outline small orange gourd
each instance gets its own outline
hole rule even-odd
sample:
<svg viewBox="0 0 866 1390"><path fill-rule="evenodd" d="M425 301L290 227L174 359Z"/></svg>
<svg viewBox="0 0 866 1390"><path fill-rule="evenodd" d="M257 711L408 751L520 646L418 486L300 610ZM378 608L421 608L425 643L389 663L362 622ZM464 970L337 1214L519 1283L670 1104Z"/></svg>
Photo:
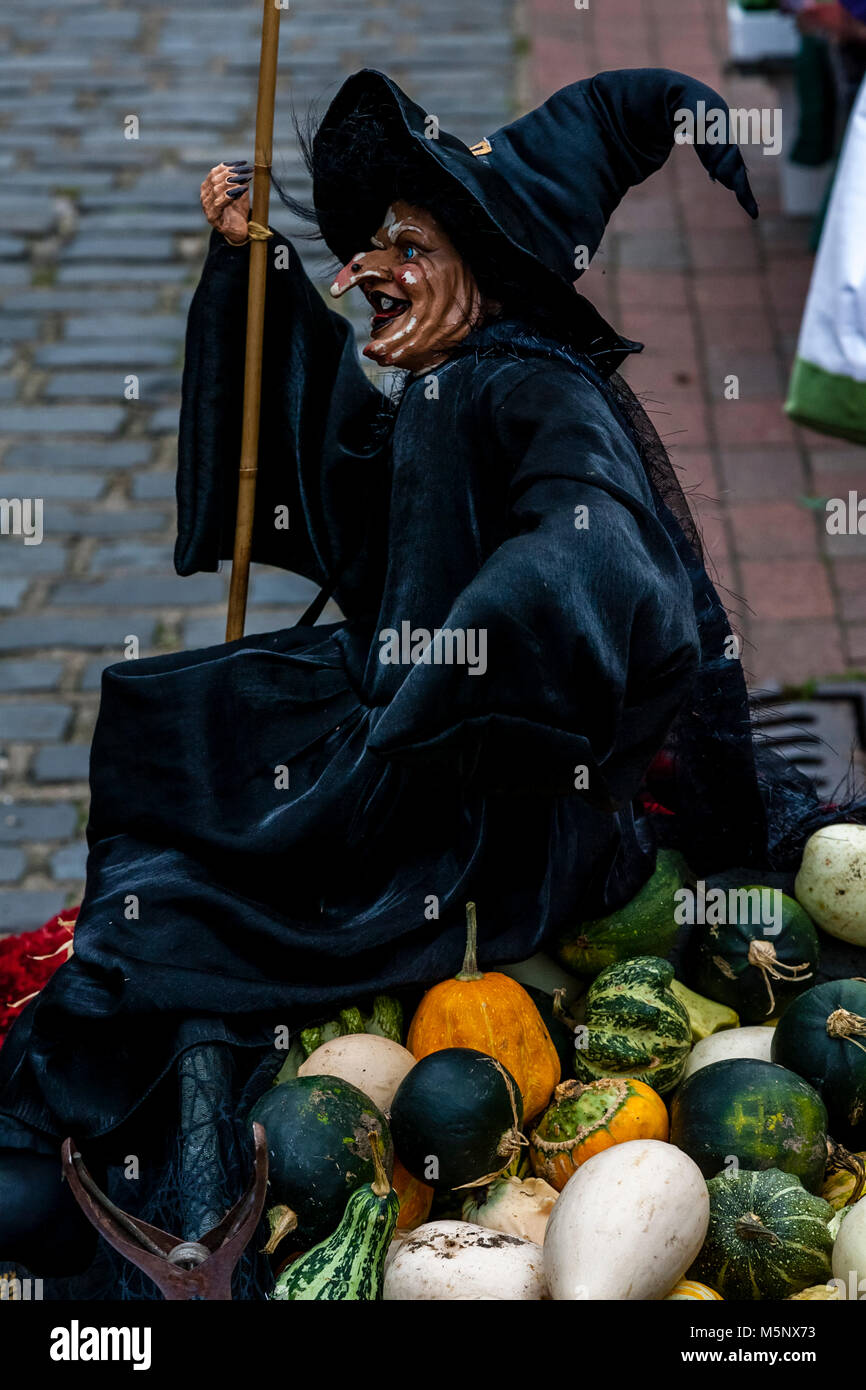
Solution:
<svg viewBox="0 0 866 1390"><path fill-rule="evenodd" d="M396 1229L407 1232L415 1229L426 1221L429 1215L434 1194L433 1187L413 1177L395 1155L391 1184L399 1199L400 1203Z"/></svg>
<svg viewBox="0 0 866 1390"><path fill-rule="evenodd" d="M618 1143L638 1139L668 1140L669 1122L665 1103L654 1089L636 1078L601 1078L586 1084L570 1079L555 1088L553 1102L530 1137L530 1157L534 1173L561 1191L576 1169L594 1155Z"/></svg>
<svg viewBox="0 0 866 1390"><path fill-rule="evenodd" d="M512 1074L520 1090L526 1119L533 1118L545 1107L560 1077L560 1060L548 1031L530 996L516 980L497 972L480 972L477 963L477 928L475 904L470 902L467 906L467 942L463 965L457 976L434 986L424 995L412 1021L407 1040L408 1049L418 1061L432 1053L452 1047L473 1048L495 1058Z"/></svg>

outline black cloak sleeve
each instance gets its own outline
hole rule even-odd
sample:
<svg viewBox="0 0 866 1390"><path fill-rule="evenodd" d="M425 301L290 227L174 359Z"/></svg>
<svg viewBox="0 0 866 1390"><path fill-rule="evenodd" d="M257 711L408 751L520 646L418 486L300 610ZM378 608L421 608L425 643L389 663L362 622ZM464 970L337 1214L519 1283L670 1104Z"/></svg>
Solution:
<svg viewBox="0 0 866 1390"><path fill-rule="evenodd" d="M514 364L495 375L478 402L482 430L511 476L508 534L454 604L443 627L485 634L486 671L472 675L467 665L416 663L378 722L370 746L382 756L403 762L436 761L455 753L477 784L492 792L581 793L600 808L615 810L636 794L643 775L689 691L699 660L698 632L689 578L653 506L652 497L636 450L596 387L575 371L553 365Z"/></svg>
<svg viewBox="0 0 866 1390"><path fill-rule="evenodd" d="M252 560L297 572L321 584L343 577L336 592L348 617L362 605L371 573L381 567L384 538L381 522L388 431L385 399L366 377L359 363L351 324L328 307L305 274L294 248L277 234L269 242L258 476ZM178 522L175 568L182 575L215 568L232 554L240 451L249 247L232 247L215 231L188 318L180 420L177 488Z"/></svg>

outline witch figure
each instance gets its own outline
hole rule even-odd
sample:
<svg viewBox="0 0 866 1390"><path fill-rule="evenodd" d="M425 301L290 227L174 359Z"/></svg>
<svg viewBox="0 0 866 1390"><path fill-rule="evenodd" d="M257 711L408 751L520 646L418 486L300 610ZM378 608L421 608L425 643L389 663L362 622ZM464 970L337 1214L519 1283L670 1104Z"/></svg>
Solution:
<svg viewBox="0 0 866 1390"><path fill-rule="evenodd" d="M383 74L365 69L344 82L309 147L317 227L341 266L329 291L335 301L357 286L373 309L366 358L407 375L398 403L379 392L361 366L350 322L322 299L282 236L270 239L254 560L306 576L323 590L318 605L295 626L213 647L113 665L105 672L92 756L87 884L71 958L22 1014L0 1054L0 1259L46 1277L56 1296L153 1297L116 1267L59 1182L58 1145L71 1133L118 1206L190 1238L217 1220L245 1186L249 1171L248 1111L281 1065L274 1039L380 992L410 991L454 973L462 959L465 902L478 903L481 967L525 960L567 927L623 906L651 876L661 833L700 875L740 866L787 869L825 813L811 789L756 750L736 642L702 561L699 538L661 442L616 369L640 346L621 337L573 287L624 193L663 165L673 146L678 112L728 108L715 91L674 71L612 71L575 83L470 149L443 131L431 139L426 113ZM189 317L179 442L177 571L213 571L232 551L240 432L248 254L246 173L221 163L204 182L201 200L214 232ZM707 171L757 216L740 150L729 143L694 148ZM258 1296L269 1285L261 1257L250 1253L236 1283L239 1296ZM318 625L318 610L332 594L345 619Z"/></svg>

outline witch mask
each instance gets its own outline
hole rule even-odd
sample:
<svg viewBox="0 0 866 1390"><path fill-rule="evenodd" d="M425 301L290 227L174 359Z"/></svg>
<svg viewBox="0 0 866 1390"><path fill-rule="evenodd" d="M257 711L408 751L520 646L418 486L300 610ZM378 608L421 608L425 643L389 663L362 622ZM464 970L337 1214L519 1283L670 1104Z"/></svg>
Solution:
<svg viewBox="0 0 866 1390"><path fill-rule="evenodd" d="M404 368L416 373L439 365L480 320L485 309L474 276L440 224L426 210L399 200L389 208L383 224L371 239L370 248L357 252L341 269L329 290L336 299L355 286L360 287L372 307L371 335L363 354L380 365Z"/></svg>

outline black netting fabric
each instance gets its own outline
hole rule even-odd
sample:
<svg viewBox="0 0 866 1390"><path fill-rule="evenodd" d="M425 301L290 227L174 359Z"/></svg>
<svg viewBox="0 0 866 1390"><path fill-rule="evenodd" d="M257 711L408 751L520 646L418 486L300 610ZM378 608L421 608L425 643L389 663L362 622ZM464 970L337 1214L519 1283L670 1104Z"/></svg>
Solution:
<svg viewBox="0 0 866 1390"><path fill-rule="evenodd" d="M519 330L508 334L509 341L486 349L490 354L545 357L565 361L592 379L622 423L637 450L653 493L656 510L691 580L701 648L701 662L690 699L669 730L660 782L654 768L648 790L671 815L650 814L660 843L681 849L693 870L702 876L738 865L781 872L796 868L808 836L823 825L848 819L866 823L866 797L852 779L829 804L822 804L812 781L762 742L762 736L752 719L748 692L728 614L705 568L700 532L666 448L637 397L619 373L610 371L601 360L561 343Z"/></svg>
<svg viewBox="0 0 866 1390"><path fill-rule="evenodd" d="M98 1145L82 1145L83 1156L107 1195L124 1212L191 1241L216 1225L246 1190L253 1173L253 1151L248 1115L254 1103L271 1084L284 1056L270 1049L263 1053L206 1044L183 1053L148 1104L122 1132L112 1138L112 1155L100 1165ZM150 1279L100 1239L92 1262L84 1273L70 1278L44 1280L44 1298L56 1300L160 1301L163 1296ZM264 1300L274 1284L269 1259L260 1253L268 1236L264 1220L240 1259L231 1284L235 1301Z"/></svg>
<svg viewBox="0 0 866 1390"><path fill-rule="evenodd" d="M606 380L607 390L627 424L656 497L661 500L676 521L695 557L702 562L704 558L700 532L668 453L649 417L635 394L620 373L614 372Z"/></svg>
<svg viewBox="0 0 866 1390"><path fill-rule="evenodd" d="M740 663L725 656L725 641L732 634L724 608L705 572L699 531L669 456L640 402L618 373L608 383L612 399L627 422L657 500L657 507L693 579L701 637L703 660L695 697L671 730L669 745L674 757L675 824L659 824L661 836L685 849L692 867L703 873L738 862L778 873L797 869L807 838L822 826L844 820L866 821L866 800L852 770L829 804L821 802L812 780L765 743L761 732L753 723ZM741 838L741 855L732 854L731 830Z"/></svg>

